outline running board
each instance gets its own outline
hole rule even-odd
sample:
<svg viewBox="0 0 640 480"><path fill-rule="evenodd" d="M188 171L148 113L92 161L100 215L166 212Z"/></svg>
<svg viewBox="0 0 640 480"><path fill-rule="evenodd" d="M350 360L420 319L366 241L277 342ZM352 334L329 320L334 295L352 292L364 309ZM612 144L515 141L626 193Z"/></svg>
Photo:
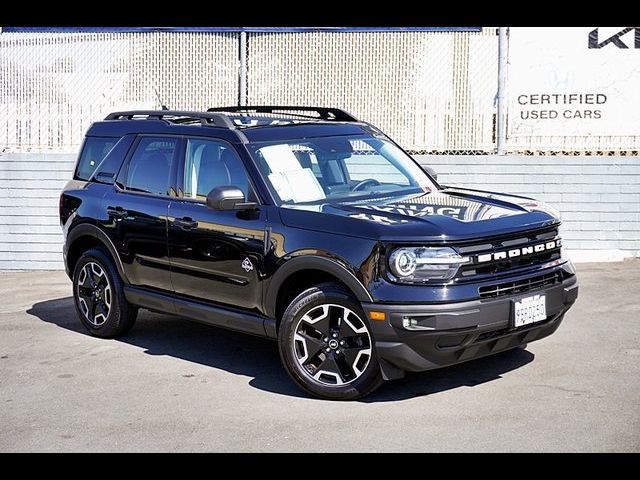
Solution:
<svg viewBox="0 0 640 480"><path fill-rule="evenodd" d="M203 323L259 336L271 338L276 338L275 331L275 320L260 315L222 307L178 297L137 287L125 286L124 291L127 301L136 306L165 313L173 314Z"/></svg>

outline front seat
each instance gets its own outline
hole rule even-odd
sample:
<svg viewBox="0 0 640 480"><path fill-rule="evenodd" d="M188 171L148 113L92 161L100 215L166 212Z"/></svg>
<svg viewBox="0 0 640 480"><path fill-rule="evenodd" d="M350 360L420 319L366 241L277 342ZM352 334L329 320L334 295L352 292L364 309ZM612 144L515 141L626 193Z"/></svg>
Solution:
<svg viewBox="0 0 640 480"><path fill-rule="evenodd" d="M206 197L213 188L226 185L231 185L231 174L226 164L222 162L219 153L219 147L212 145L208 145L202 150L197 182L197 195Z"/></svg>
<svg viewBox="0 0 640 480"><path fill-rule="evenodd" d="M225 166L230 177L228 185L231 185L239 188L244 194L246 199L248 193L248 182L247 175L242 164L241 160L238 155L233 149L225 148L221 155L220 160Z"/></svg>

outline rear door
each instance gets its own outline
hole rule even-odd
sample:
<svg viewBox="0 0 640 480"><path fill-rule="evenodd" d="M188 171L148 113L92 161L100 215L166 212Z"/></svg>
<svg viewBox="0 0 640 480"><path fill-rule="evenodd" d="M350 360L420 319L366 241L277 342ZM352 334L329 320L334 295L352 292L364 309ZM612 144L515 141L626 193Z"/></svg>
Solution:
<svg viewBox="0 0 640 480"><path fill-rule="evenodd" d="M169 212L168 233L172 283L176 293L202 300L249 309L257 309L261 303L261 289L260 282L263 266L266 213L264 208L248 211L213 211L206 206L206 196L214 187L232 185L241 189L249 200L258 201L245 168L234 146L221 139L205 138L187 138L186 143L186 153L180 164L178 172L179 196L172 201Z"/></svg>
<svg viewBox="0 0 640 480"><path fill-rule="evenodd" d="M167 219L170 201L175 197L175 176L178 156L183 140L176 136L139 136L132 148L119 173L113 190L105 195L103 203L108 219L106 230L120 255L127 278L132 285L147 287L168 291L172 291L167 246Z"/></svg>

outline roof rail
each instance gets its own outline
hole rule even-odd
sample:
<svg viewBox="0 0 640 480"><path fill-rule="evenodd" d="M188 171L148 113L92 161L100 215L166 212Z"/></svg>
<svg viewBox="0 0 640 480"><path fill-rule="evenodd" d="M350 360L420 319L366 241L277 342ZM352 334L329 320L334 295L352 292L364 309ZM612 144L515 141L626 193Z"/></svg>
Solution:
<svg viewBox="0 0 640 480"><path fill-rule="evenodd" d="M200 120L203 125L211 125L231 129L235 128L233 122L226 116L218 113L202 112L167 110L134 110L130 111L114 112L106 116L104 120L131 120L135 117L146 117L147 120L162 120L166 117L178 117L173 123L180 123L191 120Z"/></svg>
<svg viewBox="0 0 640 480"><path fill-rule="evenodd" d="M295 106L232 106L228 107L217 107L209 108L206 112L244 112L267 113L288 113L285 111L298 112L314 112L318 113L321 119L326 120L350 122L358 122L359 120L345 111L337 108L327 107ZM306 115L292 114L291 115L307 118L317 118Z"/></svg>

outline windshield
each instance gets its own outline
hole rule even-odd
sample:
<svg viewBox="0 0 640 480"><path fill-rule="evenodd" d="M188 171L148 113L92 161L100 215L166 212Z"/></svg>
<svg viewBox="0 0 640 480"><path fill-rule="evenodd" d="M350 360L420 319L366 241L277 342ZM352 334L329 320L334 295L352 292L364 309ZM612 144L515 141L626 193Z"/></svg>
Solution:
<svg viewBox="0 0 640 480"><path fill-rule="evenodd" d="M295 204L393 194L428 193L436 188L428 176L406 153L389 141L371 136L357 135L313 138L283 142L258 142L251 145L250 149L270 188L283 204Z"/></svg>

